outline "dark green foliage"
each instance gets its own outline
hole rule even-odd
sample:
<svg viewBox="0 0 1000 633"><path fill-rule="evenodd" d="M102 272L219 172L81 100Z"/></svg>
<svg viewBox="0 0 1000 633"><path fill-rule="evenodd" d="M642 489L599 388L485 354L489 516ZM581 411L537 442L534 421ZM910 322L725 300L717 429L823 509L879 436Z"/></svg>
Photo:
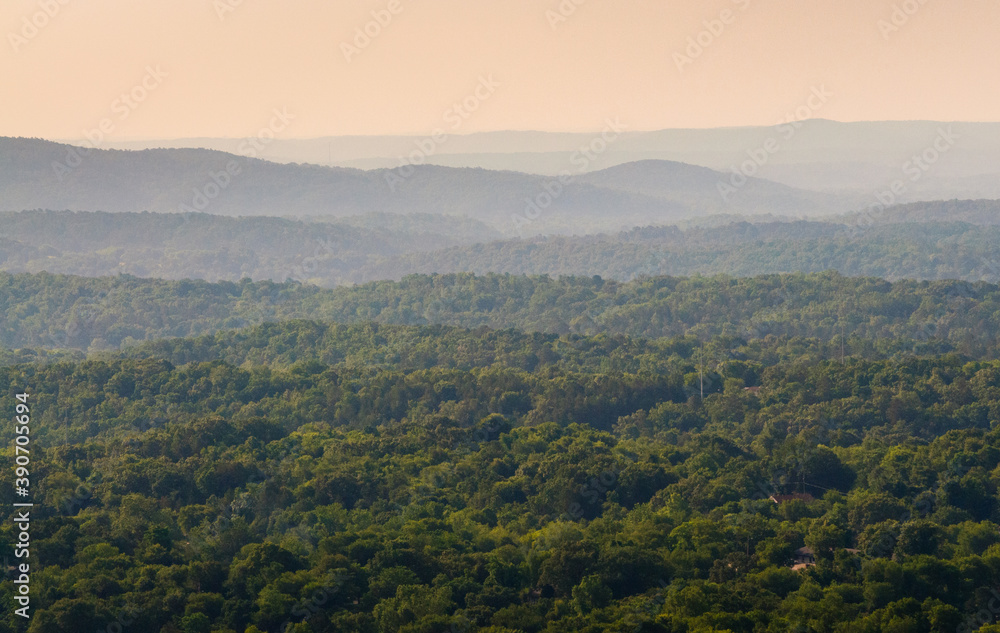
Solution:
<svg viewBox="0 0 1000 633"><path fill-rule="evenodd" d="M1000 363L951 355L916 358L821 360L792 345L747 345L733 338L654 340L372 325L340 326L295 322L146 345L127 358L106 354L97 360L22 364L0 368L0 409L13 410L13 393L31 391L33 426L33 618L30 631L93 632L116 624L135 631L516 631L553 633L583 631L953 631L988 611L1000 578L1000 430ZM819 564L793 572L795 549L810 546ZM10 506L3 507L0 541L10 551ZM0 630L14 631L15 617L6 612ZM810 495L776 504L770 495ZM8 604L13 586L9 577L0 587ZM703 399L697 376L709 376Z"/></svg>

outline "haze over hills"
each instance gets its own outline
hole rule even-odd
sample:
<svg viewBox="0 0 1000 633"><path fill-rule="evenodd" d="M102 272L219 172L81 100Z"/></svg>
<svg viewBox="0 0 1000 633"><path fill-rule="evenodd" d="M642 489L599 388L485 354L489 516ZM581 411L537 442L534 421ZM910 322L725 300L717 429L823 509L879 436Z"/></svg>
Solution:
<svg viewBox="0 0 1000 633"><path fill-rule="evenodd" d="M424 214L374 214L310 221L268 217L229 217L204 214L105 213L40 210L0 214L0 269L12 272L43 272L100 276L121 274L172 279L300 281L326 287L402 277L412 273L499 272L516 274L593 275L624 281L647 275L734 274L739 275L836 270L843 274L916 279L1000 280L1000 201L952 201L904 205L876 214L848 214L815 221L781 221L765 215L752 222L737 216L710 216L699 225L655 226L584 236L556 236L510 239L476 219Z"/></svg>
<svg viewBox="0 0 1000 633"><path fill-rule="evenodd" d="M829 270L888 278L995 280L1000 274L996 254L1000 249L1000 203L989 200L937 201L870 210L864 197L804 190L763 179L739 180L705 167L666 160L638 160L561 179L517 172L425 165L406 170L371 170L278 163L207 149L91 150L34 139L0 139L0 210L7 210L0 228L0 269L15 271L219 280L296 280L327 286L400 278L411 273L492 272L563 275L592 274L625 281L645 275L756 274ZM829 158L840 161L863 149L870 161L936 127L933 123L848 125L812 120L798 129L791 142L808 133L826 139ZM579 140L578 136L534 133L498 133L458 138L452 147L471 151L489 144L511 153L527 142L547 151ZM680 147L697 143L713 151L756 137L764 127L726 130L643 133L647 148L671 138ZM991 126L952 128L956 139L978 131L973 148L988 159ZM810 144L774 153L774 159L809 158ZM363 151L364 141L355 138L351 151ZM83 213L43 211L65 208Z"/></svg>
<svg viewBox="0 0 1000 633"><path fill-rule="evenodd" d="M379 214L356 216L334 222L310 223L274 217L233 218L206 214L176 214L39 211L0 214L0 267L10 270L78 274L97 276L125 273L138 276L174 279L238 280L242 278L309 281L323 285L342 283L360 267L395 255L499 239L501 234L472 219L416 214L405 216Z"/></svg>
<svg viewBox="0 0 1000 633"><path fill-rule="evenodd" d="M920 340L922 344L979 345L995 351L1000 343L995 331L1000 318L1000 288L996 284L953 281L925 282L906 280L893 283L874 278L848 278L835 273L771 275L737 279L729 276L648 278L625 283L585 276L559 278L491 274L411 275L398 282L387 281L330 289L294 283L173 281L122 276L97 278L43 274L0 274L0 347L108 350L155 339L209 334L225 329L302 319L349 324L444 325L470 329L485 328L559 334L618 334L656 338L678 336L725 336L754 340L770 335L830 340L848 331L862 356L873 354L879 342L905 349ZM287 345L289 341L279 338L274 345Z"/></svg>
<svg viewBox="0 0 1000 633"><path fill-rule="evenodd" d="M1000 200L941 200L898 205L878 211L864 211L848 214L839 219L853 225L888 224L919 222L963 222L976 225L987 226L1000 225Z"/></svg>
<svg viewBox="0 0 1000 633"><path fill-rule="evenodd" d="M579 181L612 190L635 193L645 196L684 203L692 207L707 207L720 214L738 209L750 214L803 215L800 209L836 207L853 204L845 199L830 194L804 191L762 179L750 178L740 179L703 167L670 161L648 159L615 166L581 175ZM717 196L706 200L706 192L714 190ZM865 202L857 200L855 208L861 208Z"/></svg>
<svg viewBox="0 0 1000 633"><path fill-rule="evenodd" d="M700 129L675 129L625 132L594 159L587 169L593 171L625 163L651 159L676 161L728 172L748 159L748 152L758 151L772 138L780 149L770 154L756 176L798 188L869 196L885 188L896 179L905 178L908 190L900 199L904 201L959 198L1000 198L1000 123L983 123L919 121L840 122L811 118L777 126ZM450 135L427 159L427 163L453 167L476 167L551 175L575 168L571 157L599 137L594 133L511 132ZM427 136L355 136L273 141L260 156L276 162L300 162L367 169L394 168ZM236 153L243 139L193 138L108 143L106 147L125 149L203 147ZM909 181L903 166L935 145L949 148L917 181ZM942 131L948 136L944 142L937 141Z"/></svg>
<svg viewBox="0 0 1000 633"><path fill-rule="evenodd" d="M798 216L827 214L859 208L848 199L799 190L762 180L752 180L726 200L718 189L729 177L703 168L666 162L650 162L585 176L598 184L505 171L418 166L410 170L363 170L294 164L278 164L212 150L188 149L162 149L137 151L95 150L84 156L79 148L34 139L0 139L0 210L13 211L37 208L119 212L149 211L153 212L202 211L217 215L320 216L351 216L369 212L446 214L474 218L506 233L577 233L619 229L648 224L665 224L717 213L780 213Z"/></svg>
<svg viewBox="0 0 1000 633"><path fill-rule="evenodd" d="M555 236L489 243L472 247L453 247L440 251L399 255L357 271L355 280L398 279L411 273L500 272L513 274L592 275L626 281L646 276L731 274L741 276L775 273L837 271L846 275L868 275L888 279L929 279L1000 280L1000 226L982 227L964 223L944 223L877 225L865 228L841 224L803 221L765 224L736 223L723 227L680 229L672 227L649 227L613 235Z"/></svg>

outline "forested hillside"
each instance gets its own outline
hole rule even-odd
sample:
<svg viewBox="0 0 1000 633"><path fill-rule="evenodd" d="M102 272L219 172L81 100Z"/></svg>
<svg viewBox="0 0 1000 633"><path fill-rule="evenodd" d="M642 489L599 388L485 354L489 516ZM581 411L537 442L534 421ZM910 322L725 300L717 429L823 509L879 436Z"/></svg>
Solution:
<svg viewBox="0 0 1000 633"><path fill-rule="evenodd" d="M714 357L695 340L654 341L409 328L292 323L195 341L168 341L141 348L144 358L0 367L0 409L15 411L15 394L29 392L32 423L32 633L122 629L169 632L548 633L754 631L957 631L982 625L1000 578L1000 437L994 425L1000 413L1000 364L943 356L897 361ZM232 359L179 365L160 358L228 354ZM11 552L11 507L0 508L2 546ZM0 618L0 630L13 632L21 626L9 609ZM0 591L9 603L15 588L8 575Z"/></svg>
<svg viewBox="0 0 1000 633"><path fill-rule="evenodd" d="M124 274L171 279L239 280L243 278L280 281L291 279L330 286L351 280L356 270L393 256L499 239L502 235L473 219L422 214L407 215L369 214L314 223L274 217L231 218L206 214L96 213L37 210L17 213L0 213L0 269L15 272L44 272L97 276Z"/></svg>
<svg viewBox="0 0 1000 633"><path fill-rule="evenodd" d="M871 220L866 216L853 216L845 222L792 222L758 223L739 222L701 228L647 227L611 235L571 237L554 236L494 242L483 245L453 247L438 251L395 256L376 264L368 264L353 277L358 281L370 279L397 279L406 274L457 272L568 275L594 274L624 282L645 275L702 275L729 274L739 276L833 270L848 276L873 276L889 279L955 279L1000 281L1000 227L954 222L904 223L900 220Z"/></svg>
<svg viewBox="0 0 1000 633"><path fill-rule="evenodd" d="M882 209L875 207L864 212L845 215L843 219L849 224L860 225L875 223L940 222L961 222L978 225L991 226L1000 224L1000 200L992 199L981 199L979 200L952 200L930 201L898 205Z"/></svg>
<svg viewBox="0 0 1000 633"><path fill-rule="evenodd" d="M745 339L762 338L768 335L810 337L828 341L838 337L870 342L882 339L906 340L914 344L941 342L945 348L979 356L995 349L1000 321L1000 287L990 283L898 281L844 277L834 273L778 275L739 279L727 277L653 278L621 283L586 277L560 278L462 274L408 277L400 282L381 282L331 290L298 284L145 280L124 276L97 279L41 274L0 275L0 344L8 348L71 348L96 351L113 349L159 338L199 335L266 322L309 319L347 323L372 322L405 325L439 324L470 328L517 329L532 332L594 334L603 332L648 337L725 335Z"/></svg>
<svg viewBox="0 0 1000 633"><path fill-rule="evenodd" d="M1000 282L1000 204L995 201L954 201L892 207L884 211L833 217L825 221L793 221L762 215L752 223L737 215L707 216L673 226L648 226L617 233L570 237L508 238L485 223L467 218L429 214L369 213L348 218L312 218L308 221L271 217L228 218L206 214L96 213L40 210L0 214L0 270L11 272L46 272L99 276L120 274L171 279L302 281L326 287L400 278L411 273L502 272L517 274L592 275L623 281L651 275L753 275L834 270L850 276L874 276L890 279L957 279Z"/></svg>

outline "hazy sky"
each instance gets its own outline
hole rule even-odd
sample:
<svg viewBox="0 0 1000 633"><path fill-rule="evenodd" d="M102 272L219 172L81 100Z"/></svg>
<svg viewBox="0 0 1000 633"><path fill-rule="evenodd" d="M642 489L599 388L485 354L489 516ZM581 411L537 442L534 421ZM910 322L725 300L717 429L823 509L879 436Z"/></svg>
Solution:
<svg viewBox="0 0 1000 633"><path fill-rule="evenodd" d="M845 121L914 119L1000 121L1000 37L1000 2L993 0L568 0L169 0L2 0L0 28L5 40L0 57L0 135L70 139L105 124L106 139L248 136L273 123L275 109L287 112L289 122L278 134L285 138L356 134L428 134L437 127L456 133L514 129L588 131L603 128L606 117L618 117L630 130L772 124L799 108L813 116ZM823 102L809 99L815 88L831 95ZM373 23L373 10L386 24Z"/></svg>

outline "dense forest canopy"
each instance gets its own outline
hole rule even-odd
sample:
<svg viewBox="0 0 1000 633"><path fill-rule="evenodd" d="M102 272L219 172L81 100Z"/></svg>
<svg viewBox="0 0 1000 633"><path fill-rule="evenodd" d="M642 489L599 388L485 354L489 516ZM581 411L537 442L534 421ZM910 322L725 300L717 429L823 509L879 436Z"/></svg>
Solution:
<svg viewBox="0 0 1000 633"><path fill-rule="evenodd" d="M10 349L31 348L108 350L165 337L184 337L268 322L309 319L349 324L369 322L404 325L440 324L469 328L485 327L562 334L623 334L650 338L692 335L705 338L723 335L749 340L769 335L852 341L856 352L881 339L900 349L924 344L943 345L933 348L979 357L995 352L1000 316L1000 287L991 283L897 281L844 277L835 273L775 275L740 279L723 276L686 278L658 277L620 283L593 277L561 278L462 274L409 276L399 282L379 282L330 290L301 284L146 280L123 276L94 279L44 274L0 274L0 345Z"/></svg>
<svg viewBox="0 0 1000 633"><path fill-rule="evenodd" d="M16 393L31 392L37 506L32 521L36 610L28 631L92 631L127 622L130 630L197 632L555 632L957 631L978 627L1000 581L1000 435L1000 363L942 355L897 360L825 359L748 346L727 355L695 338L649 341L604 335L571 337L438 327L340 326L297 321L197 339L162 341L96 360L21 364L0 369L0 408L13 411ZM2 507L0 541L10 551L10 507ZM792 570L807 546L817 563ZM7 611L0 630L21 630ZM9 577L0 587L9 602L14 587Z"/></svg>

